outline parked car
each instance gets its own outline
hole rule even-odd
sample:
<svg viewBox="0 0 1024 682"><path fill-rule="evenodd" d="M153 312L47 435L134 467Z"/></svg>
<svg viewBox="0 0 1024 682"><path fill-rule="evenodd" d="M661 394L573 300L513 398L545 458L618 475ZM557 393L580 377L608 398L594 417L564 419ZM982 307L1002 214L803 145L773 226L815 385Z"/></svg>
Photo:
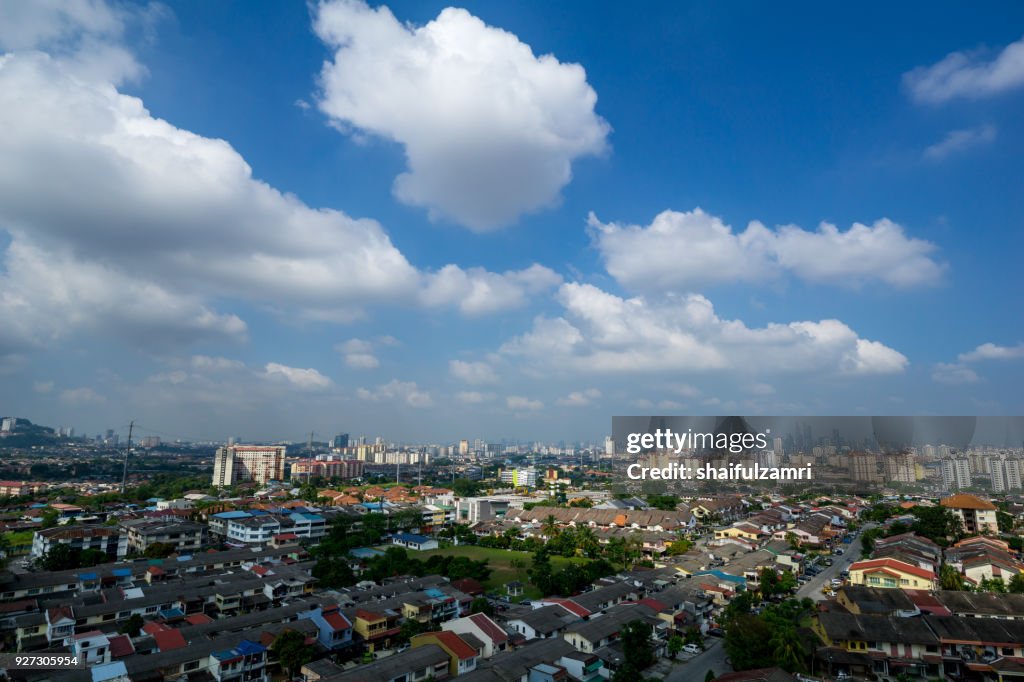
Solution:
<svg viewBox="0 0 1024 682"><path fill-rule="evenodd" d="M694 655L701 653L702 651L701 647L694 643L690 643L685 645L682 649L682 651L689 654Z"/></svg>
<svg viewBox="0 0 1024 682"><path fill-rule="evenodd" d="M532 605L532 601L528 599L524 599L519 602L519 604L527 606Z"/></svg>
<svg viewBox="0 0 1024 682"><path fill-rule="evenodd" d="M707 633L709 636L721 638L725 636L725 631L721 628L716 628L718 627L709 629Z"/></svg>
<svg viewBox="0 0 1024 682"><path fill-rule="evenodd" d="M844 550L840 548L836 548L833 552L834 555L842 555L844 554Z"/></svg>

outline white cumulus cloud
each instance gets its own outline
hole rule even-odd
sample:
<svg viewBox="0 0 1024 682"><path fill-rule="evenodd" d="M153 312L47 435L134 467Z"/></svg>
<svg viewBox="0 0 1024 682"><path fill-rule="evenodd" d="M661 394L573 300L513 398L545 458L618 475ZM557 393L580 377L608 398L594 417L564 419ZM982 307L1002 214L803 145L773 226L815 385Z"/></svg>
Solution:
<svg viewBox="0 0 1024 682"><path fill-rule="evenodd" d="M1016 346L1002 346L991 343L986 343L979 346L973 350L959 355L957 359L961 362L970 362L988 360L1007 360L1024 359L1024 343L1017 344Z"/></svg>
<svg viewBox="0 0 1024 682"><path fill-rule="evenodd" d="M484 362L470 362L458 360L453 360L449 362L449 370L453 377L468 384L491 384L498 382L498 376L492 367L488 364Z"/></svg>
<svg viewBox="0 0 1024 682"><path fill-rule="evenodd" d="M908 363L906 356L878 342L860 338L852 329L839 320L803 321L752 328L740 321L719 318L708 298L694 294L655 302L642 297L622 298L587 284L570 283L562 286L557 297L566 314L555 318L538 316L529 331L504 343L499 352L507 357L518 358L539 373L657 373L676 370L708 372L740 369L746 372L765 374L818 372L846 375L901 373Z"/></svg>
<svg viewBox="0 0 1024 682"><path fill-rule="evenodd" d="M296 368L272 362L265 365L264 370L266 377L272 380L281 380L294 387L301 390L320 390L328 388L332 385L331 380L313 368Z"/></svg>
<svg viewBox="0 0 1024 682"><path fill-rule="evenodd" d="M429 306L455 303L463 314L473 316L525 306L530 296L545 292L557 286L562 282L562 278L547 267L535 264L526 269L501 273L493 273L480 268L464 269L454 265L449 265L425 277L424 287L420 293L420 301Z"/></svg>
<svg viewBox="0 0 1024 682"><path fill-rule="evenodd" d="M481 404L487 402L493 401L497 396L493 393L474 391L462 391L455 394L456 400L465 404Z"/></svg>
<svg viewBox="0 0 1024 682"><path fill-rule="evenodd" d="M919 67L905 74L903 78L904 84L914 99L920 102L931 104L940 104L956 98L977 99L995 95L1024 85L1024 38L1008 45L994 56L986 51L962 52L952 52L935 64Z"/></svg>
<svg viewBox="0 0 1024 682"><path fill-rule="evenodd" d="M950 156L968 151L972 149L992 143L997 137L997 128L989 123L977 127L950 131L938 142L926 148L923 153L923 157L927 160L937 162L945 159Z"/></svg>
<svg viewBox="0 0 1024 682"><path fill-rule="evenodd" d="M447 8L423 27L400 23L386 6L372 9L359 0L332 0L319 4L313 26L318 36L336 52L321 72L319 106L342 130L354 130L397 142L405 148L407 170L395 179L394 194L404 203L428 208L433 216L446 217L473 230L484 231L510 224L521 215L553 205L572 176L572 162L578 158L603 153L610 128L594 111L597 98L581 65L562 63L553 55L538 56L512 33L490 26L463 9Z"/></svg>
<svg viewBox="0 0 1024 682"><path fill-rule="evenodd" d="M581 391L573 391L563 398L561 398L556 402L560 405L570 407L585 407L591 405L594 400L601 397L601 391L597 389L588 389Z"/></svg>
<svg viewBox="0 0 1024 682"><path fill-rule="evenodd" d="M386 384L380 385L374 389L358 388L356 394L361 400L376 402L402 403L415 408L425 408L433 406L434 402L429 392L420 389L415 382L402 382L398 380L393 380Z"/></svg>
<svg viewBox="0 0 1024 682"><path fill-rule="evenodd" d="M945 267L930 257L937 247L926 241L908 237L901 226L887 219L878 220L872 226L856 223L844 231L824 222L813 232L791 225L770 229L759 222L751 222L743 232L736 232L720 219L698 209L689 212L663 211L648 226L603 224L592 213L588 222L597 247L610 274L624 286L634 290L652 291L675 287L696 289L715 284L741 282L765 282L787 273L809 282L856 286L873 280L901 288L934 284L940 280Z"/></svg>

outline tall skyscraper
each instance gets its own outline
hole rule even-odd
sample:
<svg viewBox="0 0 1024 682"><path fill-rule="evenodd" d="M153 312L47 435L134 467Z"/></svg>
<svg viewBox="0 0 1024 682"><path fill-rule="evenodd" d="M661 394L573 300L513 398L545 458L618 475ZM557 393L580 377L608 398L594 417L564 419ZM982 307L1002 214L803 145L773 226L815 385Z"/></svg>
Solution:
<svg viewBox="0 0 1024 682"><path fill-rule="evenodd" d="M916 461L914 455L910 453L895 453L885 456L884 462L886 482L908 483L912 484L916 482Z"/></svg>
<svg viewBox="0 0 1024 682"><path fill-rule="evenodd" d="M349 445L349 433L340 433L333 438L332 447L337 448L347 448Z"/></svg>
<svg viewBox="0 0 1024 682"><path fill-rule="evenodd" d="M994 492L1004 492L1016 489L1021 489L1022 485L1019 461L1015 459L997 458L992 458L990 462L992 487Z"/></svg>
<svg viewBox="0 0 1024 682"><path fill-rule="evenodd" d="M942 475L943 487L947 490L955 490L970 487L972 483L971 475L970 462L967 457L953 457L942 459Z"/></svg>
<svg viewBox="0 0 1024 682"><path fill-rule="evenodd" d="M226 487L238 483L252 481L263 485L273 480L284 481L286 447L280 446L229 445L218 448L214 460L213 486Z"/></svg>

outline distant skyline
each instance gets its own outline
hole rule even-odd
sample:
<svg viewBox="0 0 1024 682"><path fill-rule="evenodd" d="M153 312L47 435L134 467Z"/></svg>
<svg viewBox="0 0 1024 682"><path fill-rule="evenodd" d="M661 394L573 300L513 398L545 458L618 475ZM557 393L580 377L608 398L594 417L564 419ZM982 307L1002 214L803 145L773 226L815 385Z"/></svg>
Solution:
<svg viewBox="0 0 1024 682"><path fill-rule="evenodd" d="M983 13L965 5L824 7L808 4L789 12L753 3L632 7L610 3L436 3L118 2L0 3L0 413L93 434L137 420L154 431L192 439L294 439L345 432L402 441L598 439L622 414L1023 414L1024 361L1020 266L1024 243L1024 5L1000 2Z"/></svg>

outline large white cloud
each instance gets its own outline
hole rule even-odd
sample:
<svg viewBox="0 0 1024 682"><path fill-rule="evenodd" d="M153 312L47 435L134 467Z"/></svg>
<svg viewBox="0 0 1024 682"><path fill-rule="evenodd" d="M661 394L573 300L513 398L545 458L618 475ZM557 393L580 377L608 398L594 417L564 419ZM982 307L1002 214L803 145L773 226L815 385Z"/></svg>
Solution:
<svg viewBox="0 0 1024 682"><path fill-rule="evenodd" d="M652 291L675 287L692 289L723 283L768 281L787 273L810 282L854 286L875 280L899 288L935 284L941 277L944 267L930 256L937 248L928 241L908 237L901 226L884 218L869 226L857 222L845 232L825 222L812 232L790 225L771 230L759 222L751 222L743 232L736 232L719 218L698 209L689 212L663 211L648 226L603 224L592 214L588 221L593 237L611 275L624 286L637 291Z"/></svg>
<svg viewBox="0 0 1024 682"><path fill-rule="evenodd" d="M655 302L641 297L625 299L585 284L572 283L561 286L558 297L565 310L564 317L537 317L531 330L505 343L500 350L503 356L523 360L527 369L552 374L590 374L739 371L752 374L802 373L806 374L857 375L900 373L909 363L904 355L880 343L862 338L839 320L804 321L750 328L741 321L718 318L709 300L697 294Z"/></svg>
<svg viewBox="0 0 1024 682"><path fill-rule="evenodd" d="M1008 45L992 58L984 52L952 52L935 64L917 68L903 75L904 84L915 100L931 104L938 104L957 98L970 98L975 99L995 95L1024 85L1024 38Z"/></svg>
<svg viewBox="0 0 1024 682"><path fill-rule="evenodd" d="M10 232L2 301L8 326L36 326L18 337L50 335L59 324L71 331L74 319L91 317L99 328L106 317L113 332L142 325L144 332L158 320L183 331L173 340L216 333L241 336L246 326L235 316L212 313L210 300L246 300L290 315L344 322L360 316L367 305L386 303L419 306L454 306L473 315L523 304L527 297L561 280L540 265L500 275L476 267L467 271L453 265L436 272L422 272L409 263L377 222L351 218L338 210L314 209L254 178L248 163L225 141L198 136L151 116L139 99L123 95L109 82L88 80L67 67L64 61L36 52L0 55L0 228ZM10 329L0 335L0 354L13 345Z"/></svg>
<svg viewBox="0 0 1024 682"><path fill-rule="evenodd" d="M444 305L454 301L463 315L474 316L524 306L529 297L549 290L562 283L562 278L547 267L535 264L526 269L498 274L479 268L464 269L451 264L425 277L424 286L420 293L420 300L427 305Z"/></svg>
<svg viewBox="0 0 1024 682"><path fill-rule="evenodd" d="M579 157L603 152L610 126L594 112L596 96L581 65L561 63L552 55L537 56L513 34L489 26L463 9L447 8L422 28L400 24L387 7L372 9L359 0L336 0L320 3L313 26L319 37L335 51L333 60L323 64L319 108L344 129L357 129L404 145L408 169L395 179L394 194L405 203L429 208L433 215L449 218L473 230L484 231L513 223L519 216L554 204L572 175L571 163Z"/></svg>

